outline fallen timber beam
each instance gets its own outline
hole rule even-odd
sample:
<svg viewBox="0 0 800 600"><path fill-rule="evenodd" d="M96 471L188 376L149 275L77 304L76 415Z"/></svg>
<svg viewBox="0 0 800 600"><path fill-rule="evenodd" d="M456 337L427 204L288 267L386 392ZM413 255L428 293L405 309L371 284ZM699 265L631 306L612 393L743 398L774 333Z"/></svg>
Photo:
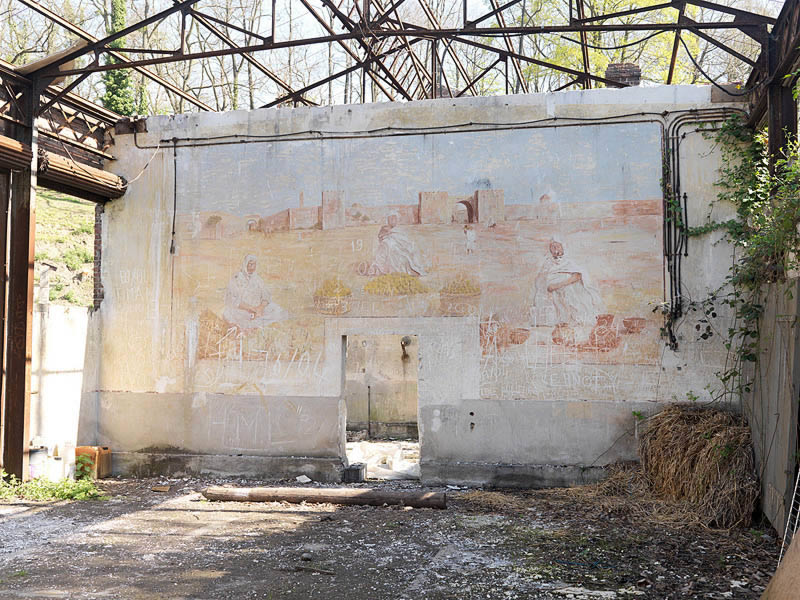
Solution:
<svg viewBox="0 0 800 600"><path fill-rule="evenodd" d="M40 185L63 190L70 189L70 193L80 196L87 194L87 199L93 200L97 198L110 199L122 197L127 189L127 183L125 179L109 172L76 162L70 159L39 149L38 176Z"/></svg>
<svg viewBox="0 0 800 600"><path fill-rule="evenodd" d="M446 508L446 494L441 492L402 492L363 488L302 488L296 487L258 488L235 488L212 486L201 492L208 500L251 502L327 503L349 505L371 505L375 506L398 505L419 508Z"/></svg>
<svg viewBox="0 0 800 600"><path fill-rule="evenodd" d="M38 184L92 200L118 198L124 194L127 188L127 183L124 178L114 174L38 148ZM31 163L32 151L28 145L8 137L0 135L0 168L15 170L22 170Z"/></svg>

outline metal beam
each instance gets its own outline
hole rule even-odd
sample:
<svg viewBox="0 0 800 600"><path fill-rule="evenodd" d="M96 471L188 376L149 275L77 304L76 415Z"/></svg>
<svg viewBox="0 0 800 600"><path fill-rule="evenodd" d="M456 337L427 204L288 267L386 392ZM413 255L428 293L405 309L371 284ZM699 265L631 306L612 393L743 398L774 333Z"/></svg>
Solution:
<svg viewBox="0 0 800 600"><path fill-rule="evenodd" d="M255 68L261 72L286 91L290 93L294 91L290 85L285 82L259 61L246 53L242 53L242 57ZM209 22L205 15L193 11L193 16L197 21L231 48L240 48L236 43L223 32L216 28L213 24ZM301 101L308 105L313 103L301 97ZM255 36L261 38L261 36Z"/></svg>
<svg viewBox="0 0 800 600"><path fill-rule="evenodd" d="M674 71L676 65L677 55L680 43L681 29L676 30L674 39L673 46L666 84L670 85L672 82ZM681 4L678 17L678 23L680 23L685 11L685 4Z"/></svg>
<svg viewBox="0 0 800 600"><path fill-rule="evenodd" d="M589 74L588 75L580 71L522 55L514 54L519 60L569 74L579 79L587 76L598 82L602 83L610 87L629 87L620 82ZM508 53L501 49L463 38L458 37L454 38L461 43L497 53L510 55L513 53Z"/></svg>
<svg viewBox="0 0 800 600"><path fill-rule="evenodd" d="M364 65L381 59L387 56L400 51L404 48L400 46L392 49L382 54L374 56L363 63L358 63L350 67L315 82L295 91L294 93L275 100L260 107L262 108L268 108L294 99L298 96L338 78L361 69ZM414 44L423 41L422 37L408 41L409 44Z"/></svg>
<svg viewBox="0 0 800 600"><path fill-rule="evenodd" d="M744 10L734 8L705 0L685 0L686 3L696 6L728 14L735 15L736 17L750 19L755 19L766 24L776 24L776 19L768 16Z"/></svg>
<svg viewBox="0 0 800 600"><path fill-rule="evenodd" d="M587 43L588 45L587 32L583 31L580 34L580 42L584 72L587 76L590 71L590 64ZM585 18L583 0L576 0L576 11L578 16L578 20L581 21ZM591 80L588 76L583 79L584 89L591 89Z"/></svg>
<svg viewBox="0 0 800 600"><path fill-rule="evenodd" d="M504 34L503 38L506 48L509 52L508 56L512 56L512 63L520 84L524 93L528 93L527 81L525 80L519 60L513 57L510 53L514 52L514 48L510 38ZM506 25L505 19L501 11L496 14L499 26L505 29ZM490 0L491 6L495 9L500 8L496 0ZM583 36L585 45L585 32L581 34ZM588 53L585 58L588 63Z"/></svg>
<svg viewBox="0 0 800 600"><path fill-rule="evenodd" d="M665 3L643 7L609 13L588 18L581 18L579 10L579 18L574 21L576 23L580 23L584 24L637 14L670 8L676 8L677 2L672 1Z"/></svg>
<svg viewBox="0 0 800 600"><path fill-rule="evenodd" d="M89 44L64 56L31 74L33 77L58 75L59 67L83 56L101 51L109 50L108 45L113 42L154 23L161 21L174 14L190 8L200 0L182 0L182 1L121 30Z"/></svg>
<svg viewBox="0 0 800 600"><path fill-rule="evenodd" d="M6 379L5 384L3 464L5 470L23 480L28 479L28 447L29 439L32 327L35 216L35 193L37 164L35 112L38 105L41 88L35 80L32 89L27 89L24 97L27 127L20 130L20 141L29 145L33 151L30 166L24 170L11 172L11 193L8 300L6 343Z"/></svg>
<svg viewBox="0 0 800 600"><path fill-rule="evenodd" d="M755 67L757 63L753 60L728 46L702 31L696 29L692 26L695 22L691 18L684 16L680 19L680 23L690 25L685 28L694 34L738 59L748 64L752 67Z"/></svg>
<svg viewBox="0 0 800 600"><path fill-rule="evenodd" d="M32 0L16 0L47 18L76 36L91 43L98 41L98 39L40 4ZM132 67L135 71L199 108L208 111L214 111L214 109L170 82L165 80L158 75L140 66L138 67ZM131 62L125 55L112 51L108 53L115 58L118 62L123 64Z"/></svg>

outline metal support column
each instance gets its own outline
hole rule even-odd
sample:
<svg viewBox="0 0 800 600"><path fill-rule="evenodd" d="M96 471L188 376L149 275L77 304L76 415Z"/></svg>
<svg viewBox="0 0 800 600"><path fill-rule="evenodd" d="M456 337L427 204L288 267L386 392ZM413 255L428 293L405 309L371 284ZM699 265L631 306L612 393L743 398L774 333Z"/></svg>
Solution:
<svg viewBox="0 0 800 600"><path fill-rule="evenodd" d="M6 344L6 367L5 374L3 468L20 479L28 479L28 456L31 378L31 364L35 214L35 194L37 163L37 137L35 119L41 89L35 80L24 93L25 121L27 127L21 128L17 138L24 143L29 144L33 151L33 157L29 168L11 173L10 216L10 236L8 265L9 275Z"/></svg>
<svg viewBox="0 0 800 600"><path fill-rule="evenodd" d="M776 161L782 157L782 153L789 143L797 137L798 129L798 106L792 92L791 82L781 78L776 78L769 85L767 91L768 133L768 148L770 160L770 168L773 169ZM776 73L778 57L778 45L776 40L771 36L768 45L768 52L769 72Z"/></svg>

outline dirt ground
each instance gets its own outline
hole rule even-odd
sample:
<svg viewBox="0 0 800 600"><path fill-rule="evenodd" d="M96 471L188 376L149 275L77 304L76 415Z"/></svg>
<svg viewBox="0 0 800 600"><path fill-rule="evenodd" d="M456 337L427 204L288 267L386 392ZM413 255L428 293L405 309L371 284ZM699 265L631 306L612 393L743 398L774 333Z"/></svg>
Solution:
<svg viewBox="0 0 800 600"><path fill-rule="evenodd" d="M517 492L477 492L465 489L437 488L448 493L447 510L276 503L208 502L199 492L209 485L288 485L284 482L256 482L185 479L119 480L100 483L111 498L105 501L42 503L17 501L0 503L0 598L139 599L365 599L655 598L758 598L774 570L780 545L772 530L759 527L724 532L664 522L614 504L553 490ZM418 482L397 481L354 485L419 490ZM170 486L167 492L152 491L155 486Z"/></svg>

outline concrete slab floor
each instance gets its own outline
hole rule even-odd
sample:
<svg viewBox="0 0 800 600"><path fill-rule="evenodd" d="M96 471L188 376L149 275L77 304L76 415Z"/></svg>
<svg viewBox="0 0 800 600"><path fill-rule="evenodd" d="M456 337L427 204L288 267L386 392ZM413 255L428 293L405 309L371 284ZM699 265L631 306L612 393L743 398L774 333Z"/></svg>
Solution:
<svg viewBox="0 0 800 600"><path fill-rule="evenodd" d="M324 599L329 600L575 598L757 598L766 585L777 559L778 542L770 531L756 528L726 532L659 524L608 509L607 504L555 495L546 490L491 494L487 503L468 490L448 488L449 505L446 510L302 504L207 502L198 491L211 484L262 485L266 482L143 479L102 481L111 499L100 502L0 502L0 598L55 599L187 600L192 599ZM398 481L370 485L392 489L421 489L417 483ZM152 490L159 485L169 485L167 493Z"/></svg>

